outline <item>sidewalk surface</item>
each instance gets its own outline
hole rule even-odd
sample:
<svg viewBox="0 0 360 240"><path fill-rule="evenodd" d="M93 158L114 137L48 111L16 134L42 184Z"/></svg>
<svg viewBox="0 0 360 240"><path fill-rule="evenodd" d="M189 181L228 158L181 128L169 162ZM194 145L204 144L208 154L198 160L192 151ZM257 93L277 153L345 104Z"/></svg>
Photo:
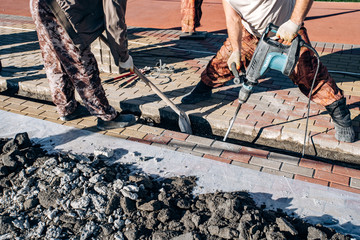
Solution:
<svg viewBox="0 0 360 240"><path fill-rule="evenodd" d="M149 26L144 13L139 8L135 11L134 1L129 1L127 16L129 28L129 47L135 63L140 68L153 67L160 61L169 68L159 74L153 72L149 77L170 99L189 115L193 126L194 135L183 134L176 129L178 116L149 88L137 79L127 83L128 78L103 83L112 105L119 110L129 111L162 123L167 122L173 129L165 129L138 124L129 128L101 133L109 135L158 146L256 170L354 192L360 194L360 141L351 144L335 141L333 125L325 109L313 103L310 110L309 129L310 136L306 150L307 158L299 158L303 142L307 108L307 99L289 79L276 72L270 72L266 78L261 80L254 93L240 111L229 136L229 144L221 141L233 116L236 106L236 97L240 87L230 83L216 90L211 100L194 105L182 105L179 100L199 81L201 73L208 62L220 47L227 36L220 31L225 27L206 29L204 25L199 31L208 31L207 39L200 41L179 40L180 31L177 24L171 29L159 25ZM95 119L91 117L65 123L60 121L54 107L36 100L51 100L47 80L43 68L41 55L33 22L26 14L15 13L23 16L16 16L6 12L0 16L0 56L3 67L0 77L0 109L75 127L94 131ZM332 71L360 72L360 42L352 42L354 38L340 43L324 34L321 39L314 33L312 44L321 56L321 61ZM323 13L311 13L309 23L329 21L351 15L353 19L341 29L345 36L356 36L357 32L350 27L356 16L360 20L359 3L339 5L341 10L335 11L334 4L328 4L328 13L321 3L315 3L313 9L322 9ZM333 76L345 94L349 105L357 134L359 135L360 117L360 77L335 73ZM112 61L109 51L101 41L95 41L92 47L103 73L102 77L104 81L119 75ZM175 7L179 10L179 1L148 1L164 7L152 7L152 13L162 17L163 8L168 7L165 12L171 13ZM204 17L208 11L214 11L212 21L217 22L221 5L217 2L205 2ZM170 23L180 16L174 14L165 21ZM322 159L313 160L311 155L316 155ZM33 101L19 97L30 97ZM203 25L207 24L205 18Z"/></svg>

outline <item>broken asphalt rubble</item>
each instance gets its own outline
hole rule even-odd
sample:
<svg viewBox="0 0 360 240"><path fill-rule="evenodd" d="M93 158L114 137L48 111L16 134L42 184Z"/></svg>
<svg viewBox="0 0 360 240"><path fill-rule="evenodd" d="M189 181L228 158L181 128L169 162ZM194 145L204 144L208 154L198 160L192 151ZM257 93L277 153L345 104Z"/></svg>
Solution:
<svg viewBox="0 0 360 240"><path fill-rule="evenodd" d="M0 139L0 239L155 239L295 239L351 239L350 235L345 236L319 224L314 226L301 219L289 216L280 211L265 210L265 205L258 207L247 192L221 192L193 195L192 191L196 184L196 177L179 177L165 178L146 174L129 163L113 162L105 161L112 153L112 149L100 149L89 155L79 155L61 152L48 154L38 145L33 144L26 132L17 134L13 139ZM149 158L139 157L138 161L147 161Z"/></svg>

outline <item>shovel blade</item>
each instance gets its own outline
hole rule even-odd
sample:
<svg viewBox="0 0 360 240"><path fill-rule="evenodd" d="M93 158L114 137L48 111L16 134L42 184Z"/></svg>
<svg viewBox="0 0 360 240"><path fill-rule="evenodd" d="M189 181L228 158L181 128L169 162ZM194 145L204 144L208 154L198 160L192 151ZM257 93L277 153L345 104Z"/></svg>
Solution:
<svg viewBox="0 0 360 240"><path fill-rule="evenodd" d="M191 123L189 117L184 113L180 113L179 116L178 124L181 131L182 132L189 134L193 134L192 133Z"/></svg>

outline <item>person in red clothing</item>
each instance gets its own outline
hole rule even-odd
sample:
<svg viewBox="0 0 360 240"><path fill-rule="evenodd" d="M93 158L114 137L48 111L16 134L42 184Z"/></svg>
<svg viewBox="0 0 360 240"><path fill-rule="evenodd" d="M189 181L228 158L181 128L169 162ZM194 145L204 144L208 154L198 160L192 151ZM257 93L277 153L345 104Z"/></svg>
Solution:
<svg viewBox="0 0 360 240"><path fill-rule="evenodd" d="M202 12L201 7L203 0L181 0L181 27L182 33L181 38L195 38L199 37L197 31L196 33L196 28L200 26L200 21L202 16Z"/></svg>
<svg viewBox="0 0 360 240"><path fill-rule="evenodd" d="M213 88L221 86L225 83L233 78L230 68L231 64L235 63L238 70L242 67L246 69L250 62L259 41L259 39L269 23L272 23L278 26L277 37L285 44L290 44L297 35L300 35L305 42L310 45L310 41L304 24L304 20L313 3L313 0L223 0L223 4L226 20L228 34L228 38L220 49L207 65L206 69L202 72L200 81L192 91L184 96L181 101L185 104L193 104L210 98L212 93ZM343 92L337 85L328 72L326 67L320 62L319 69L314 86L313 92L311 96L311 100L325 107L329 113L334 123L336 132L335 137L340 141L351 142L355 142L355 134L351 119L349 110ZM309 96L310 90L317 66L317 61L313 52L303 46L300 51L299 59L292 74L289 77L299 88L304 95Z"/></svg>

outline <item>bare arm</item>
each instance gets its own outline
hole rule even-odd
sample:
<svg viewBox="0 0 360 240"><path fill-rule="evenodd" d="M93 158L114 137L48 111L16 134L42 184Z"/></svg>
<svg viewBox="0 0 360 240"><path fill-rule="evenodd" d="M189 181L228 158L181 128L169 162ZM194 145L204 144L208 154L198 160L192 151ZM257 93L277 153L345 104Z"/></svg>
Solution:
<svg viewBox="0 0 360 240"><path fill-rule="evenodd" d="M296 2L291 16L289 20L281 25L278 30L276 36L280 38L283 43L289 45L296 36L298 31L300 28L313 3L313 0L296 0Z"/></svg>
<svg viewBox="0 0 360 240"><path fill-rule="evenodd" d="M241 49L242 30L241 17L232 7L226 0L223 0L223 6L225 14L227 30L228 34L229 40L231 44L233 51L240 51Z"/></svg>
<svg viewBox="0 0 360 240"><path fill-rule="evenodd" d="M300 25L302 24L310 9L313 3L313 0L297 0L295 4L293 12L290 19L295 23L295 24Z"/></svg>

